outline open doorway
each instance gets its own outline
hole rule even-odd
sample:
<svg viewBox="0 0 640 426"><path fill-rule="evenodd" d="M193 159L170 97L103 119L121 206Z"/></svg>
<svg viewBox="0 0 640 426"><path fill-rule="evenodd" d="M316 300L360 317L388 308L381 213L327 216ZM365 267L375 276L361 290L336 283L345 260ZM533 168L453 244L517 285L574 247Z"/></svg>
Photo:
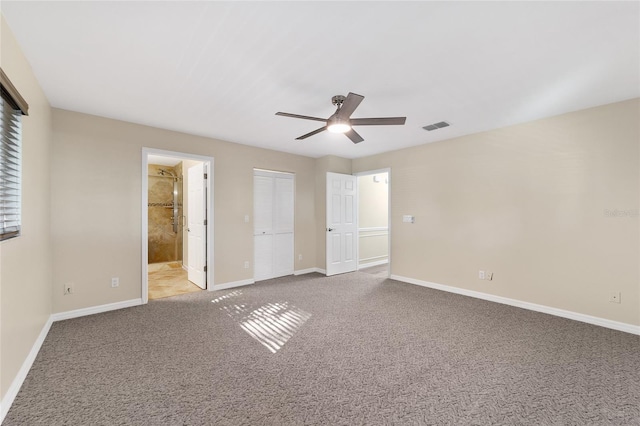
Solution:
<svg viewBox="0 0 640 426"><path fill-rule="evenodd" d="M142 243L143 250L142 263L142 302L208 289L208 283L212 283L213 270L207 265L213 265L211 231L213 205L212 194L212 176L213 158L188 154L148 149L143 150L142 226Z"/></svg>
<svg viewBox="0 0 640 426"><path fill-rule="evenodd" d="M389 186L390 174L388 169L365 172L357 174L358 214L358 269L363 272L382 277L388 277L390 273L390 249L389 214Z"/></svg>

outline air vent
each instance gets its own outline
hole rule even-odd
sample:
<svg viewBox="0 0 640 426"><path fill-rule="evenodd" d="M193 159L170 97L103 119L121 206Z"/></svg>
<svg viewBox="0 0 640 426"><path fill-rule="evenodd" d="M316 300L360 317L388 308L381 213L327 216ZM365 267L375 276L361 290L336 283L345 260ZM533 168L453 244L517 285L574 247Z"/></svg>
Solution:
<svg viewBox="0 0 640 426"><path fill-rule="evenodd" d="M436 123L425 126L422 128L428 131L431 131L446 127L450 126L450 124L444 121L443 121Z"/></svg>

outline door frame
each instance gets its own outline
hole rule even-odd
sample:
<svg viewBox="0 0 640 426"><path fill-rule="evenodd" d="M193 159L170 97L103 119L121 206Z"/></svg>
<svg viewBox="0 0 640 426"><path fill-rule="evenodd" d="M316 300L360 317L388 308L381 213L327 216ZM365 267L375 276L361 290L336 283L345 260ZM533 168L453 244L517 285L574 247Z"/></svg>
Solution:
<svg viewBox="0 0 640 426"><path fill-rule="evenodd" d="M387 277L391 277L391 263L392 259L391 252L391 240L392 236L391 215L391 200L392 202L391 185L392 180L391 173L391 168L384 168L360 172L352 174L357 177L356 183L358 202L357 200L358 213L360 209L359 202L359 198L358 177L367 176L384 173L388 173L388 189L387 193L388 201L388 215L387 219L388 221L387 225L388 233L388 272ZM359 245L359 227L359 219L358 221L357 240ZM357 270L360 270L359 259L359 251L358 254Z"/></svg>
<svg viewBox="0 0 640 426"><path fill-rule="evenodd" d="M213 189L214 183L214 158L212 157L180 152L163 150L152 148L142 147L142 166L141 175L142 179L141 202L141 223L142 227L141 238L141 249L142 254L141 263L142 274L141 279L141 294L142 304L148 303L148 163L148 159L149 155L157 155L199 161L203 162L208 176L206 184L206 215L207 225L205 234L206 242L206 263L207 267L206 276L206 290L213 290L214 276L214 253L213 249L214 223L214 193Z"/></svg>

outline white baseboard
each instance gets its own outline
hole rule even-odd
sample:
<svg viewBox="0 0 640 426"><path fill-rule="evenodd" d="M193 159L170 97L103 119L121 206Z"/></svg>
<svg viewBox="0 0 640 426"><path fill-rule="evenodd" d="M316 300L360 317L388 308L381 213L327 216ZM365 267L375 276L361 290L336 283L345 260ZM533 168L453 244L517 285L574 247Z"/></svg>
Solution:
<svg viewBox="0 0 640 426"><path fill-rule="evenodd" d="M325 270L318 268L314 268L316 267L312 268L309 268L301 270L294 271L294 275L299 276L297 275L302 275L312 273L318 273L325 274L326 272Z"/></svg>
<svg viewBox="0 0 640 426"><path fill-rule="evenodd" d="M142 298L134 299L97 306L52 314L51 316L53 321L59 321L74 318L120 309L142 305Z"/></svg>
<svg viewBox="0 0 640 426"><path fill-rule="evenodd" d="M357 269L361 269L376 266L385 264L389 264L388 259L382 259L382 260L364 263L359 265Z"/></svg>
<svg viewBox="0 0 640 426"><path fill-rule="evenodd" d="M209 290L212 291L222 290L243 286L250 285L255 283L256 282L252 279L245 279L247 280L243 280L231 282L215 285L210 286Z"/></svg>
<svg viewBox="0 0 640 426"><path fill-rule="evenodd" d="M51 315L41 330L41 331L13 381L12 382L0 404L0 424L2 423L22 385L27 376L28 373L48 333L53 322Z"/></svg>
<svg viewBox="0 0 640 426"><path fill-rule="evenodd" d="M394 280L439 290L503 304L574 320L590 324L638 335L640 335L640 326L615 321L574 312L518 300L471 290L409 278L397 275L391 275L390 278Z"/></svg>

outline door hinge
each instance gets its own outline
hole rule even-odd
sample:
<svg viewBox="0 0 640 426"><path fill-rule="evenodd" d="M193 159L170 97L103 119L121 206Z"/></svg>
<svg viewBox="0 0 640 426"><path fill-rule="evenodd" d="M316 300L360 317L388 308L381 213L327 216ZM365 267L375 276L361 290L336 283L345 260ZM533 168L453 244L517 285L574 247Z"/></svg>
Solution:
<svg viewBox="0 0 640 426"><path fill-rule="evenodd" d="M208 179L208 173L204 173L204 178L205 180Z"/></svg>
<svg viewBox="0 0 640 426"><path fill-rule="evenodd" d="M204 268L204 272L207 272L207 267L205 264Z"/></svg>
<svg viewBox="0 0 640 426"><path fill-rule="evenodd" d="M203 224L206 226L207 224L207 220L205 219Z"/></svg>

